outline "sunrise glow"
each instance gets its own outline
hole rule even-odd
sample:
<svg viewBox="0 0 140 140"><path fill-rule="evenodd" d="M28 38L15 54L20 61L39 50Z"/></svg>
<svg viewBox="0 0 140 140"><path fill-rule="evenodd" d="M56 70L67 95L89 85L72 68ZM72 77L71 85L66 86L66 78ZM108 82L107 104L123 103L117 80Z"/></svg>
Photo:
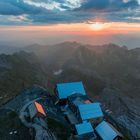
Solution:
<svg viewBox="0 0 140 140"><path fill-rule="evenodd" d="M91 44L104 44L110 42L115 42L119 43L123 45L125 41L126 42L129 42L128 45L135 44L139 41L140 25L140 24L136 23L120 22L92 22L81 23L63 24L41 25L18 26L7 26L1 26L0 28L1 40L6 40L8 35L8 40L11 42L19 40L18 41L20 45L20 42L23 42L23 39L26 40L27 44L32 44L32 42L36 42L42 44L53 44L66 41L68 40L70 41L74 41ZM135 39L130 41L126 38L133 37L135 33L136 37L136 41Z"/></svg>
<svg viewBox="0 0 140 140"><path fill-rule="evenodd" d="M65 24L58 24L50 25L36 26L32 25L26 26L14 26L14 28L11 26L4 26L0 27L0 30L3 31L34 31L34 32L38 31L45 32L45 31L50 32L74 32L72 33L77 32L75 33L79 32L80 34L88 32L92 32L94 31L102 33L105 31L111 33L121 33L119 32L125 33L126 30L128 32L126 33L133 32L139 32L140 30L140 24L136 23L118 22L96 22L92 23L89 24L87 23L83 23Z"/></svg>
<svg viewBox="0 0 140 140"><path fill-rule="evenodd" d="M96 23L91 24L90 26L93 31L100 31L108 27L103 23L96 22Z"/></svg>

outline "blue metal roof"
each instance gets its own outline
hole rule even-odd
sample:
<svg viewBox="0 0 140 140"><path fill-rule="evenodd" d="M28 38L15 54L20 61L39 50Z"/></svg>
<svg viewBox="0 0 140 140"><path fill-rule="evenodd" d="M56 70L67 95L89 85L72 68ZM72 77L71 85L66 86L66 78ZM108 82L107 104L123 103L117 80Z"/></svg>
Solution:
<svg viewBox="0 0 140 140"><path fill-rule="evenodd" d="M104 121L102 122L95 128L97 132L103 140L113 140L117 135L118 137L118 133L106 122Z"/></svg>
<svg viewBox="0 0 140 140"><path fill-rule="evenodd" d="M75 125L76 130L78 135L86 134L92 132L94 132L93 128L90 122L83 122L83 123Z"/></svg>
<svg viewBox="0 0 140 140"><path fill-rule="evenodd" d="M83 95L86 95L86 93L82 82L73 82L71 83L67 83L57 84L58 96L60 99L64 99L71 95L75 93L79 93Z"/></svg>
<svg viewBox="0 0 140 140"><path fill-rule="evenodd" d="M91 103L89 104L83 104L78 106L81 118L83 120L95 118L102 117L103 116L103 112L102 111L99 103Z"/></svg>

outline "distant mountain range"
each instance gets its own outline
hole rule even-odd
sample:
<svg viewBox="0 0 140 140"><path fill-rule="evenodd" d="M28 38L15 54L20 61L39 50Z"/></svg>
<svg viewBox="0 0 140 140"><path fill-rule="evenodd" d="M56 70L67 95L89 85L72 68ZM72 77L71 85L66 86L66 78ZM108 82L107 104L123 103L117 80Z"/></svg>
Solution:
<svg viewBox="0 0 140 140"><path fill-rule="evenodd" d="M121 90L126 93L130 96L134 96L130 93L132 92L139 95L140 87L139 88L140 76L140 48L129 50L125 46L121 47L114 44L111 44L99 46L83 45L76 42L64 42L66 43L59 44L52 46L44 46L34 45L26 47L25 51L32 52L34 52L38 57L41 63L47 67L50 71L53 71L61 69L70 69L78 71L85 73L89 75L94 75L105 82L107 86L113 88L117 88Z"/></svg>

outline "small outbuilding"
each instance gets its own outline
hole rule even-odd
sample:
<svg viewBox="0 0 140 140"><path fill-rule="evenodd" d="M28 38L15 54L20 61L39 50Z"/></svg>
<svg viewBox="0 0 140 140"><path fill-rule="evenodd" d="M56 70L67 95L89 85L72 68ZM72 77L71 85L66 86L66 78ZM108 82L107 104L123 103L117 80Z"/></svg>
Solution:
<svg viewBox="0 0 140 140"><path fill-rule="evenodd" d="M96 132L102 140L122 140L123 139L123 135L119 132L109 123L105 121L103 121L95 128Z"/></svg>
<svg viewBox="0 0 140 140"><path fill-rule="evenodd" d="M35 117L45 117L46 115L46 114L41 104L40 104L36 102L32 103L30 106L29 104L28 111L29 109L30 118L33 119Z"/></svg>
<svg viewBox="0 0 140 140"><path fill-rule="evenodd" d="M85 134L92 133L94 132L93 128L90 122L84 121L84 122L80 124L76 124L75 126L76 132L77 135L81 135Z"/></svg>

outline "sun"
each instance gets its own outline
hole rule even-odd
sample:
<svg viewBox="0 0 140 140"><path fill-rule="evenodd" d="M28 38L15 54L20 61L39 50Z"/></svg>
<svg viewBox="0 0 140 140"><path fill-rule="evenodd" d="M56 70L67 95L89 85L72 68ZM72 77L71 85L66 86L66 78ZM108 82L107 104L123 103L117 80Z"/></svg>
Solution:
<svg viewBox="0 0 140 140"><path fill-rule="evenodd" d="M100 31L106 28L106 25L103 23L96 22L96 23L91 24L90 27L93 31Z"/></svg>

